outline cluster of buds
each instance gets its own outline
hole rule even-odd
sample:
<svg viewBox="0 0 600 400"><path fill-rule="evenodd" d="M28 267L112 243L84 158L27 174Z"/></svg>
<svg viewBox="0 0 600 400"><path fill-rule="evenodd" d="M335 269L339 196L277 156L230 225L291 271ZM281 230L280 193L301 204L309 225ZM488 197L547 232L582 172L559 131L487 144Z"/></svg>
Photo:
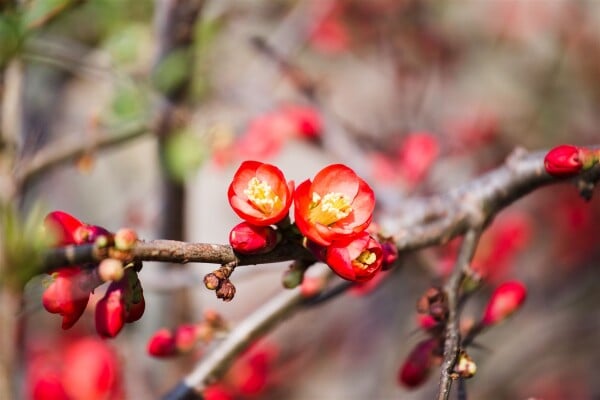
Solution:
<svg viewBox="0 0 600 400"><path fill-rule="evenodd" d="M417 303L417 310L419 314L419 325L430 337L418 343L400 368L398 375L398 381L404 386L410 388L416 388L426 381L432 368L441 362L444 351L445 332L448 316L448 306L446 296L443 289L432 287L427 290ZM511 281L500 285L494 290L478 323L469 325L462 333L461 348L454 366L453 377L466 379L474 376L477 368L475 363L466 352L465 348L472 343L474 338L484 330L503 321L521 307L526 297L526 288L521 282Z"/></svg>
<svg viewBox="0 0 600 400"><path fill-rule="evenodd" d="M221 299L226 302L231 301L234 297L237 289L229 279L234 269L234 265L223 265L222 267L204 276L204 281L205 287L210 290L214 290L216 292L217 298Z"/></svg>
<svg viewBox="0 0 600 400"><path fill-rule="evenodd" d="M114 337L119 333L124 324L136 321L143 315L145 304L142 288L137 275L143 265L136 261L124 267L121 260L114 258L108 258L97 264L79 266L61 267L52 273L52 280L44 292L42 301L46 311L59 314L63 317L62 324L63 329L70 329L86 310L91 292L104 282L111 282L104 296L96 305L95 318L97 333L105 337ZM76 245L88 243L93 243L102 248L111 247L117 255L130 251L137 241L137 235L131 229L122 229L114 234L99 226L85 224L69 214L61 211L53 211L45 217L44 226L54 240L56 246Z"/></svg>
<svg viewBox="0 0 600 400"><path fill-rule="evenodd" d="M196 324L184 324L180 325L174 330L163 328L154 333L147 344L147 351L151 356L161 358L166 358L189 353L194 349L198 343L208 344L219 334L228 330L228 328L225 322L219 314L211 310L206 310L202 321Z"/></svg>
<svg viewBox="0 0 600 400"><path fill-rule="evenodd" d="M313 180L306 180L295 189L293 181L287 182L282 172L275 166L254 161L245 161L235 173L228 192L229 201L233 209L246 222L235 227L230 236L230 242L235 251L257 253L271 250L273 241L297 239L300 232L305 247L309 249L317 259L326 263L342 278L356 282L364 282L372 279L382 267L384 257L389 260L396 259L393 250L387 246L385 252L380 242L366 230L371 224L375 203L374 193L370 186L351 169L341 164L330 165L317 173ZM295 224L290 224L289 212L293 201ZM247 225L270 228L268 229L249 229ZM275 228L278 234L272 233Z"/></svg>
<svg viewBox="0 0 600 400"><path fill-rule="evenodd" d="M576 175L581 172L589 169L600 161L600 150L595 151L584 147L579 147L571 145L560 145L550 150L546 155L544 161L545 168L548 174L557 177L571 177Z"/></svg>

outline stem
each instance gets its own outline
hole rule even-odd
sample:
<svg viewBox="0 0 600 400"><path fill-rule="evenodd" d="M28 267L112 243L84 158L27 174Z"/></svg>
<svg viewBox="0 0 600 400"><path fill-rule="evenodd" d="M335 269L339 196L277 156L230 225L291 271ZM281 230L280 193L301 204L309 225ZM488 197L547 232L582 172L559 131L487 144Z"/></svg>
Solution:
<svg viewBox="0 0 600 400"><path fill-rule="evenodd" d="M470 262L475 252L480 235L480 231L475 229L470 229L465 235L453 272L444 288L447 297L449 312L448 321L446 327L444 351L444 357L441 369L441 374L439 387L438 400L448 400L452 382L452 372L459 352L460 342L459 310L458 308L460 291L460 287L466 273L470 267Z"/></svg>

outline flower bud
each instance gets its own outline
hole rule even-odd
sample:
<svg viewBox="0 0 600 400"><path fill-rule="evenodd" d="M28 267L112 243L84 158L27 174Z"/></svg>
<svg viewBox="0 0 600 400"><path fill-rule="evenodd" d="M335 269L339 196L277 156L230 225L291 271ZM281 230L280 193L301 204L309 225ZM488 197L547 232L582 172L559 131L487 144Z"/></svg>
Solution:
<svg viewBox="0 0 600 400"><path fill-rule="evenodd" d="M174 337L176 347L179 352L183 353L188 352L193 349L198 339L197 330L197 325L189 324L182 324L176 329Z"/></svg>
<svg viewBox="0 0 600 400"><path fill-rule="evenodd" d="M567 177L572 176L578 173L582 170L584 163L581 156L581 149L571 145L560 145L550 150L546 155L544 159L544 165L547 172L551 175L557 177Z"/></svg>
<svg viewBox="0 0 600 400"><path fill-rule="evenodd" d="M380 242L382 249L383 253L382 258L382 270L386 270L392 267L398 258L398 250L395 244L391 241L386 240Z"/></svg>
<svg viewBox="0 0 600 400"><path fill-rule="evenodd" d="M462 378L468 379L472 377L476 374L477 367L475 363L471 358L465 351L461 351L459 355L458 359L454 368L454 372L455 372Z"/></svg>
<svg viewBox="0 0 600 400"><path fill-rule="evenodd" d="M276 245L278 241L278 236L276 231L269 226L255 226L244 221L233 228L230 233L229 237L229 241L232 247L237 253L248 254L265 253L273 249Z"/></svg>
<svg viewBox="0 0 600 400"><path fill-rule="evenodd" d="M62 329L67 329L71 328L84 312L88 302L90 292L84 289L81 281L85 278L84 273L78 266L72 268L63 268L54 273L54 279L45 290L42 297L42 301L43 305L48 312L58 314L62 316Z"/></svg>
<svg viewBox="0 0 600 400"><path fill-rule="evenodd" d="M216 291L217 298L219 298L226 302L230 301L234 298L236 290L235 286L228 279L223 281L222 280L221 284Z"/></svg>
<svg viewBox="0 0 600 400"><path fill-rule="evenodd" d="M521 283L517 281L512 281L501 284L494 290L485 310L481 323L484 326L489 326L497 323L503 320L520 308L526 298L527 291L525 286Z"/></svg>
<svg viewBox="0 0 600 400"><path fill-rule="evenodd" d="M120 250L125 251L131 250L135 245L138 239L137 234L134 230L127 228L122 228L117 231L114 236L114 240L116 249Z"/></svg>
<svg viewBox="0 0 600 400"><path fill-rule="evenodd" d="M102 337L115 337L124 326L126 317L125 292L125 288L122 282L113 282L109 287L104 297L96 304L95 321L96 330Z"/></svg>
<svg viewBox="0 0 600 400"><path fill-rule="evenodd" d="M176 349L175 338L173 334L170 330L164 328L159 330L152 336L148 342L147 347L147 351L151 356L164 358L165 357L170 357L176 355Z"/></svg>
<svg viewBox="0 0 600 400"><path fill-rule="evenodd" d="M118 281L122 279L124 275L124 271L123 264L120 260L108 258L101 261L98 267L98 272L99 276L103 282L114 281Z"/></svg>
<svg viewBox="0 0 600 400"><path fill-rule="evenodd" d="M421 385L428 377L433 365L433 351L437 344L437 339L431 338L423 341L419 342L406 359L399 372L398 378L398 382L409 388L415 388Z"/></svg>

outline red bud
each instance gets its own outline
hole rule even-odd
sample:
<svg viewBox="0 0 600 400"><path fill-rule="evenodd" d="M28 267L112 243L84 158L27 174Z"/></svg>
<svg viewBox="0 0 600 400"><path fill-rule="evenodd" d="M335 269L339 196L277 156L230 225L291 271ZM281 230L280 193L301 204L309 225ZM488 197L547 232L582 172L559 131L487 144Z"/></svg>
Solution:
<svg viewBox="0 0 600 400"><path fill-rule="evenodd" d="M104 297L97 303L95 316L96 330L99 335L106 337L115 337L124 326L126 317L125 294L125 287L119 282L113 282L109 287Z"/></svg>
<svg viewBox="0 0 600 400"><path fill-rule="evenodd" d="M433 351L437 343L435 338L432 338L419 342L406 359L399 372L398 379L399 383L409 388L415 388L421 385L428 377L433 364Z"/></svg>
<svg viewBox="0 0 600 400"><path fill-rule="evenodd" d="M560 145L549 151L545 157L544 162L546 171L551 175L557 177L567 177L572 176L578 173L582 170L584 164L581 155L581 149L571 145Z"/></svg>
<svg viewBox="0 0 600 400"><path fill-rule="evenodd" d="M525 286L521 283L517 281L510 281L512 282L507 282L497 287L492 294L484 313L481 324L487 326L498 323L506 318L518 309L522 305L526 298L527 291Z"/></svg>
<svg viewBox="0 0 600 400"><path fill-rule="evenodd" d="M197 334L197 326L192 324L181 324L177 329L175 333L175 343L176 347L179 352L188 352L193 349L198 339Z"/></svg>
<svg viewBox="0 0 600 400"><path fill-rule="evenodd" d="M252 225L247 222L242 222L234 227L230 233L229 240L231 245L235 251L244 254L264 253L273 249L277 243L277 232L269 226L256 226Z"/></svg>
<svg viewBox="0 0 600 400"><path fill-rule="evenodd" d="M152 356L157 357L170 357L176 355L176 347L175 338L173 334L169 329L164 328L157 331L151 338L148 343L147 348L148 353Z"/></svg>

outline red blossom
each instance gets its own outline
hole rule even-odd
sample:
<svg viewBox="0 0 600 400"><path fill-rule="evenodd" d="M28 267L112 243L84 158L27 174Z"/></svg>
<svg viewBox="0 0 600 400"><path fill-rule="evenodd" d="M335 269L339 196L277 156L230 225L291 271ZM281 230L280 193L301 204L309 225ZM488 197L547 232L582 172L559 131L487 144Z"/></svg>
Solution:
<svg viewBox="0 0 600 400"><path fill-rule="evenodd" d="M381 268L383 251L380 244L366 232L352 239L335 241L327 248L326 259L326 263L340 276L345 279L356 282L364 282L372 279Z"/></svg>
<svg viewBox="0 0 600 400"><path fill-rule="evenodd" d="M193 349L195 345L198 340L198 329L197 325L189 324L183 324L178 326L175 332L174 338L176 347L179 352L183 353L188 352Z"/></svg>
<svg viewBox="0 0 600 400"><path fill-rule="evenodd" d="M53 280L43 293L42 298L42 303L44 307L48 312L58 314L62 316L62 329L69 329L76 323L86 309L89 297L89 290L83 288L83 282L82 281L85 277L82 271L79 267L61 268L53 274Z"/></svg>
<svg viewBox="0 0 600 400"><path fill-rule="evenodd" d="M544 159L544 165L546 170L550 175L558 177L567 177L572 176L580 172L583 167L583 163L580 154L580 150L578 147L570 145L560 145L550 150L546 155Z"/></svg>
<svg viewBox="0 0 600 400"><path fill-rule="evenodd" d="M228 190L228 197L231 207L241 218L254 225L265 226L277 223L286 217L291 204L294 185L292 181L286 183L283 173L275 166L255 161L244 161L235 174Z"/></svg>
<svg viewBox="0 0 600 400"><path fill-rule="evenodd" d="M75 238L76 231L83 225L83 223L68 213L61 211L53 211L46 216L44 222L44 226L50 233L56 241L55 246L61 246L71 244L76 244L77 242Z"/></svg>
<svg viewBox="0 0 600 400"><path fill-rule="evenodd" d="M334 164L323 169L316 175L313 181L307 180L298 186L294 196L295 212L295 221L302 234L312 241L324 246L328 246L335 240L347 239L357 235L365 230L370 225L375 204L375 199L373 191L366 182L356 175L353 170L342 164Z"/></svg>
<svg viewBox="0 0 600 400"><path fill-rule="evenodd" d="M230 244L235 251L239 253L246 254L264 253L273 249L277 243L277 232L269 226L255 226L244 221L233 228L230 233L229 238Z"/></svg>
<svg viewBox="0 0 600 400"><path fill-rule="evenodd" d="M526 288L521 282L515 281L510 281L498 286L494 291L486 307L482 320L482 325L487 326L495 324L503 320L519 309L526 299L527 292Z"/></svg>
<svg viewBox="0 0 600 400"><path fill-rule="evenodd" d="M290 126L292 135L303 137L307 139L314 139L321 135L322 127L322 122L321 117L315 108L309 106L299 105L288 105L283 107L278 111L280 114Z"/></svg>
<svg viewBox="0 0 600 400"><path fill-rule="evenodd" d="M98 400L119 399L123 398L122 393L120 362L113 350L103 341L93 338L83 338L68 346L64 355L64 367L62 375L62 383L71 400Z"/></svg>

